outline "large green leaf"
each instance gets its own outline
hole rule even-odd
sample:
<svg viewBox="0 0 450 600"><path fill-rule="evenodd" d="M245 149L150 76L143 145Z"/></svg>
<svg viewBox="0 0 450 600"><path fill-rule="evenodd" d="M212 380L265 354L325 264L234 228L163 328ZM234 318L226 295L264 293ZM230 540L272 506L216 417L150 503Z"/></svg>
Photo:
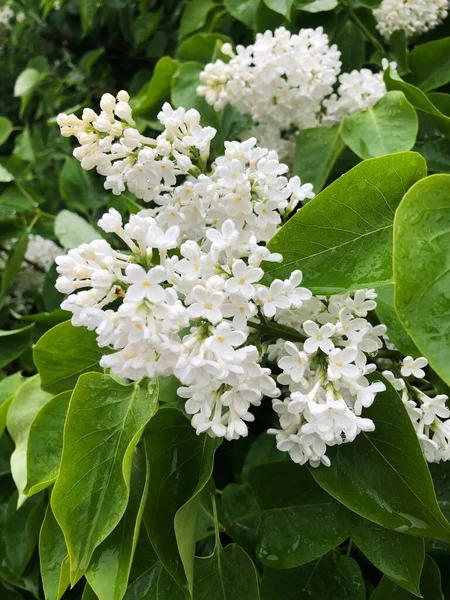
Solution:
<svg viewBox="0 0 450 600"><path fill-rule="evenodd" d="M41 576L45 595L45 600L59 600L66 590L70 582L70 568L68 555L63 533L56 520L51 509L50 505L48 505L43 523L41 529L39 539L39 549Z"/></svg>
<svg viewBox="0 0 450 600"><path fill-rule="evenodd" d="M61 196L65 200L68 207L77 210L84 210L86 206L89 206L90 194L89 179L84 169L80 168L79 162L72 157L68 157L65 162L60 172L59 179L59 188Z"/></svg>
<svg viewBox="0 0 450 600"><path fill-rule="evenodd" d="M332 465L310 470L318 483L334 497L356 513L387 528L417 536L425 536L450 541L450 525L442 514L438 506L430 474L419 444L415 430L400 398L392 386L386 382L386 391L378 394L372 406L364 411L364 417L373 419L376 431L369 433L360 433L354 442L332 447L328 452ZM370 377L372 381L382 379L381 375L375 374Z"/></svg>
<svg viewBox="0 0 450 600"><path fill-rule="evenodd" d="M63 210L56 215L54 226L55 234L62 246L67 249L72 249L84 243L88 243L94 240L102 239L102 234L84 219L75 213L68 210Z"/></svg>
<svg viewBox="0 0 450 600"><path fill-rule="evenodd" d="M146 468L145 456L141 453L135 451L133 458L133 466L131 475L130 498L125 513L117 526L95 551L86 574L86 578L99 600L122 600L126 592L132 564L141 526L142 515L147 495L149 479L149 474Z"/></svg>
<svg viewBox="0 0 450 600"><path fill-rule="evenodd" d="M216 545L214 554L205 558L196 558L195 563L194 596L195 600L259 600L258 578L256 569L252 561L243 549L235 544L229 544L223 549L219 541Z"/></svg>
<svg viewBox="0 0 450 600"><path fill-rule="evenodd" d="M80 375L90 371L100 371L99 362L102 356L102 350L97 346L95 333L84 328L72 326L69 320L54 327L48 331L39 339L34 348L34 361L41 377L43 389L56 393L73 389Z"/></svg>
<svg viewBox="0 0 450 600"><path fill-rule="evenodd" d="M43 76L44 75L37 70L33 68L27 68L22 71L18 77L15 82L14 89L14 97L23 97L29 95L39 84L42 80Z"/></svg>
<svg viewBox="0 0 450 600"><path fill-rule="evenodd" d="M316 561L295 569L283 570L265 568L261 584L261 600L365 600L364 582L357 562L350 557L341 555L336 552L331 552Z"/></svg>
<svg viewBox="0 0 450 600"><path fill-rule="evenodd" d="M182 38L189 34L190 34L199 29L204 25L210 12L217 6L213 0L191 0L185 7L182 17L178 34L180 39Z"/></svg>
<svg viewBox="0 0 450 600"><path fill-rule="evenodd" d="M392 280L392 229L395 210L401 199L411 185L426 175L426 163L419 154L408 152L368 160L358 165L329 186L307 204L283 226L269 244L270 250L283 254L283 262L279 264L271 263L264 266L271 277L287 278L294 269L302 269L304 277L304 283L315 292L324 294L337 293L350 289L370 287L388 283Z"/></svg>
<svg viewBox="0 0 450 600"><path fill-rule="evenodd" d="M24 382L25 381L20 372L17 372L5 378L0 381L0 437L3 433L6 425L7 414L11 403L17 391Z"/></svg>
<svg viewBox="0 0 450 600"><path fill-rule="evenodd" d="M441 578L439 569L434 561L428 556L426 556L423 570L420 582L420 596L425 600L445 600L441 590ZM402 600L415 600L417 596L397 586L386 577L383 578L378 586L370 597L370 600Z"/></svg>
<svg viewBox="0 0 450 600"><path fill-rule="evenodd" d="M164 408L158 412L147 428L144 440L151 480L144 516L144 521L152 544L162 563L181 588L192 590L196 523L200 493L211 477L214 453L219 441L206 435L198 436L187 418L179 410L172 408Z"/></svg>
<svg viewBox="0 0 450 600"><path fill-rule="evenodd" d="M376 288L377 296L377 305L376 312L381 322L387 326L387 333L391 341L405 356L409 355L415 357L421 356L421 354L401 323L394 306L394 285L390 284Z"/></svg>
<svg viewBox="0 0 450 600"><path fill-rule="evenodd" d="M39 531L45 511L43 494L37 495L27 501L25 505L17 509L18 496L16 491L8 500L0 499L0 577L9 583L14 584L19 583L35 549L38 539Z"/></svg>
<svg viewBox="0 0 450 600"><path fill-rule="evenodd" d="M352 539L356 545L377 568L392 581L416 595L420 595L419 584L425 556L423 539L410 536L387 529L360 517L350 510L342 513L342 518Z"/></svg>
<svg viewBox="0 0 450 600"><path fill-rule="evenodd" d="M3 218L11 217L21 213L30 212L34 212L38 205L30 196L24 194L22 190L14 186L9 186L0 196L0 217Z"/></svg>
<svg viewBox="0 0 450 600"><path fill-rule="evenodd" d="M345 540L348 535L346 528L339 519L340 505L331 496L318 486L306 468L302 468L291 461L274 463L256 467L249 473L249 481L258 502L263 510L262 520L259 532L258 557L264 565L285 569L300 566L320 557Z"/></svg>
<svg viewBox="0 0 450 600"><path fill-rule="evenodd" d="M256 499L250 486L232 483L223 488L220 506L221 519L227 532L233 540L249 552L254 553L258 542L258 531L262 520L263 512Z"/></svg>
<svg viewBox="0 0 450 600"><path fill-rule="evenodd" d="M375 105L364 111L348 115L343 119L342 138L349 148L362 159L372 158L388 154L412 149L416 140L418 129L418 120L416 112L403 93L399 91L392 91L386 93Z"/></svg>
<svg viewBox="0 0 450 600"><path fill-rule="evenodd" d="M180 63L168 56L165 56L159 60L154 69L152 77L148 84L146 84L132 100L131 105L133 109L133 116L140 117L147 119L155 119L164 101L169 99L172 78Z"/></svg>
<svg viewBox="0 0 450 600"><path fill-rule="evenodd" d="M200 83L199 76L204 67L200 62L189 61L181 64L173 78L171 93L171 101L173 105L177 107L181 106L187 109L193 108L199 111L202 116L202 124L213 126L217 128L219 123L219 117L215 110L207 103L205 99L197 94L196 90Z"/></svg>
<svg viewBox="0 0 450 600"><path fill-rule="evenodd" d="M40 409L51 399L51 395L41 389L39 376L37 375L26 380L18 390L10 406L7 417L7 427L9 432L15 443L15 449L11 457L11 472L17 488L19 492L19 506L26 499L25 492L27 485L28 470L27 465L27 452L29 439L30 429L33 422Z"/></svg>
<svg viewBox="0 0 450 600"><path fill-rule="evenodd" d="M402 80L395 71L388 67L384 73L384 80L386 87L389 91L394 90L402 91L410 103L417 108L430 115L439 122L441 126L445 131L450 132L450 117L442 113L433 103L429 97L421 90L415 86Z"/></svg>
<svg viewBox="0 0 450 600"><path fill-rule="evenodd" d="M204 64L211 62L218 47L224 42L232 42L231 38L217 33L200 33L189 38L180 44L176 55L179 60L186 61L192 61Z"/></svg>
<svg viewBox="0 0 450 600"><path fill-rule="evenodd" d="M161 569L161 565L149 541L147 533L144 527L141 527L140 535L138 541L129 579L129 584L123 600L157 600L157 584Z"/></svg>
<svg viewBox="0 0 450 600"><path fill-rule="evenodd" d="M250 28L252 29L256 29L256 19L258 10L261 0L224 0L225 9L236 19L242 22Z"/></svg>
<svg viewBox="0 0 450 600"><path fill-rule="evenodd" d="M450 37L441 39L432 41L415 47L410 53L408 58L408 62L411 73L411 82L427 92L442 87L450 81Z"/></svg>
<svg viewBox="0 0 450 600"><path fill-rule="evenodd" d="M0 117L0 145L1 145L6 142L6 141L10 135L13 130L13 123L7 117L1 116Z"/></svg>
<svg viewBox="0 0 450 600"><path fill-rule="evenodd" d="M294 0L264 0L265 5L272 10L284 16L289 20L292 7L294 3Z"/></svg>
<svg viewBox="0 0 450 600"><path fill-rule="evenodd" d="M450 284L450 259L448 250L450 239L450 175L431 175L417 184L406 194L399 207L395 218L394 235L395 306L403 324L420 350L440 376L449 384L450 380L450 330L447 321L450 310L450 298L448 292Z"/></svg>
<svg viewBox="0 0 450 600"><path fill-rule="evenodd" d="M299 176L303 183L312 183L316 194L324 187L332 169L336 161L346 146L341 137L342 123L331 126L324 126L303 130L298 133L296 139L296 147L293 170L295 174Z"/></svg>
<svg viewBox="0 0 450 600"><path fill-rule="evenodd" d="M63 431L69 403L72 391L67 391L59 394L50 399L37 413L31 425L29 432L26 463L27 469L27 482L23 493L28 496L32 495L47 487L56 479L61 459L63 443Z"/></svg>
<svg viewBox="0 0 450 600"><path fill-rule="evenodd" d="M342 64L341 69L342 73L349 73L355 69L360 69L363 65L365 61L365 38L358 26L350 19L347 19L337 34L335 40L341 54L340 60Z"/></svg>
<svg viewBox="0 0 450 600"><path fill-rule="evenodd" d="M14 360L22 355L25 350L31 346L32 337L32 331L34 327L34 323L23 328L7 331L0 331L0 341L1 345L0 350L0 368L4 367Z"/></svg>
<svg viewBox="0 0 450 600"><path fill-rule="evenodd" d="M95 549L116 527L125 511L128 501L132 454L146 424L152 417L157 407L158 385L146 380L128 385L122 385L107 375L88 373L80 377L72 395L64 433L63 451L60 469L51 500L53 512L63 531L70 556L72 584L76 582L86 570Z"/></svg>

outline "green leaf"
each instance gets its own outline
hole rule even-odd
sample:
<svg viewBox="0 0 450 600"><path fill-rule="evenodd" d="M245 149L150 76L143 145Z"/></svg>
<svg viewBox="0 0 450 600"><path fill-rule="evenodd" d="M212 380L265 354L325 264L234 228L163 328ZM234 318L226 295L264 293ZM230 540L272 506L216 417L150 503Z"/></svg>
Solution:
<svg viewBox="0 0 450 600"><path fill-rule="evenodd" d="M390 54L397 64L397 70L400 74L409 73L408 56L407 39L405 30L397 30L392 33L390 37Z"/></svg>
<svg viewBox="0 0 450 600"><path fill-rule="evenodd" d="M21 356L26 349L30 347L32 339L31 336L34 325L34 323L23 328L9 331L0 331L0 342L2 342L0 348L0 369L7 365L12 361Z"/></svg>
<svg viewBox="0 0 450 600"><path fill-rule="evenodd" d="M423 539L410 536L387 529L360 517L351 511L346 511L342 516L350 536L357 546L374 565L385 575L398 585L416 595L420 596L419 584L425 556Z"/></svg>
<svg viewBox="0 0 450 600"><path fill-rule="evenodd" d="M148 465L151 475L151 482L144 514L144 521L152 544L161 562L180 587L192 590L195 542L195 534L199 495L211 477L214 453L220 441L205 435L198 436L189 421L180 410L169 408L165 408L158 412L147 428L144 440Z"/></svg>
<svg viewBox="0 0 450 600"><path fill-rule="evenodd" d="M6 183L11 182L14 178L14 177L4 166L0 165L0 183Z"/></svg>
<svg viewBox="0 0 450 600"><path fill-rule="evenodd" d="M229 544L223 549L218 539L213 555L205 558L196 558L195 565L194 596L196 600L259 600L259 594L257 572L254 564L244 550L235 544Z"/></svg>
<svg viewBox="0 0 450 600"><path fill-rule="evenodd" d="M145 527L141 527L140 535L138 541L130 575L129 585L123 600L156 600L157 596L157 584L161 569L161 565L150 543Z"/></svg>
<svg viewBox="0 0 450 600"><path fill-rule="evenodd" d="M148 380L128 385L122 385L107 375L88 373L80 377L72 395L64 433L63 451L60 469L51 500L53 512L64 533L70 557L72 586L83 574L89 565L93 552L117 525L125 511L128 501L132 454L146 424L151 418L157 408L158 386Z"/></svg>
<svg viewBox="0 0 450 600"><path fill-rule="evenodd" d="M296 7L300 10L312 13L314 13L334 10L338 4L338 0L316 0L311 2L308 0L296 0Z"/></svg>
<svg viewBox="0 0 450 600"><path fill-rule="evenodd" d="M298 133L296 139L296 147L293 170L295 175L299 176L303 183L313 183L314 190L317 194L324 187L332 169L338 158L344 149L345 145L341 137L342 123L331 126L324 126L303 130Z"/></svg>
<svg viewBox="0 0 450 600"><path fill-rule="evenodd" d="M0 437L2 436L6 425L7 414L11 403L17 391L24 382L25 380L19 371L6 377L0 381Z"/></svg>
<svg viewBox="0 0 450 600"><path fill-rule="evenodd" d="M80 166L80 162L71 157L67 157L59 176L59 189L62 197L70 208L83 210L89 204L90 190L88 177L86 173Z"/></svg>
<svg viewBox="0 0 450 600"><path fill-rule="evenodd" d="M422 154L426 161L430 172L439 173L450 173L450 140L446 139L429 139L417 142L414 149Z"/></svg>
<svg viewBox="0 0 450 600"><path fill-rule="evenodd" d="M224 5L227 10L232 16L246 25L251 29L256 29L256 21L257 13L261 0L225 0Z"/></svg>
<svg viewBox="0 0 450 600"><path fill-rule="evenodd" d="M34 348L34 361L40 374L43 389L54 393L58 393L73 389L80 375L92 371L101 371L99 364L103 351L97 346L95 333L82 327L74 327L70 321L65 321L49 330L39 339Z"/></svg>
<svg viewBox="0 0 450 600"><path fill-rule="evenodd" d="M9 186L0 196L0 218L10 218L25 212L34 212L38 204L32 200L29 196L25 195L21 190L14 186Z"/></svg>
<svg viewBox="0 0 450 600"><path fill-rule="evenodd" d="M283 570L265 568L261 584L261 600L365 600L364 582L357 562L348 556L343 556L336 552L331 552L316 561L295 569ZM387 596L384 600L388 600Z"/></svg>
<svg viewBox="0 0 450 600"><path fill-rule="evenodd" d="M82 30L84 34L90 29L94 21L98 6L97 0L80 0L80 11L82 27Z"/></svg>
<svg viewBox="0 0 450 600"><path fill-rule="evenodd" d="M201 63L193 62L186 62L181 64L173 78L171 94L171 102L176 107L182 106L186 109L194 108L199 111L202 116L202 124L218 127L218 115L211 106L207 104L206 100L202 97L197 95L196 89L200 84L199 76L204 67Z"/></svg>
<svg viewBox="0 0 450 600"><path fill-rule="evenodd" d="M249 552L254 553L258 540L258 531L262 517L262 511L256 499L250 486L231 483L224 488L222 493L220 506L221 518L227 532L233 540Z"/></svg>
<svg viewBox="0 0 450 600"><path fill-rule="evenodd" d="M450 364L448 360L450 348L450 331L443 320L443 315L448 315L450 310L450 299L448 293L450 282L450 260L448 252L448 246L450 239L450 175L432 175L417 184L406 194L397 211L394 226L394 271L396 284L395 291L395 305L401 321L421 352L426 357L433 368L449 385L450 381Z"/></svg>
<svg viewBox="0 0 450 600"><path fill-rule="evenodd" d="M204 65L212 61L217 48L220 47L223 42L231 42L232 40L227 36L216 33L201 33L191 37L181 43L177 51L176 57L181 61L192 61L200 63Z"/></svg>
<svg viewBox="0 0 450 600"><path fill-rule="evenodd" d="M36 88L43 78L43 74L37 70L33 68L27 68L21 72L16 81L14 87L14 97L23 97L28 95Z"/></svg>
<svg viewBox="0 0 450 600"><path fill-rule="evenodd" d="M361 112L348 115L343 119L342 138L349 148L362 159L372 158L388 154L413 149L418 130L418 120L416 112L412 105L408 102L402 91L392 91L386 93L373 107Z"/></svg>
<svg viewBox="0 0 450 600"><path fill-rule="evenodd" d="M425 600L444 600L441 588L441 578L439 570L435 562L429 556L425 556L425 561L420 583L420 588L421 596ZM397 600L415 600L417 596L397 586L386 577L383 578L378 586L370 597L370 600L390 600L391 598Z"/></svg>
<svg viewBox="0 0 450 600"><path fill-rule="evenodd" d="M277 449L273 435L267 434L262 434L253 442L245 458L242 470L242 479L244 482L248 482L248 475L252 468L269 463L290 460L288 454Z"/></svg>
<svg viewBox="0 0 450 600"><path fill-rule="evenodd" d="M13 154L21 159L21 160L29 162L35 162L36 158L33 146L33 142L31 133L28 125L23 131L17 138L16 140Z"/></svg>
<svg viewBox="0 0 450 600"><path fill-rule="evenodd" d="M39 549L41 576L45 595L45 600L59 600L66 590L70 582L70 570L69 559L63 533L56 520L50 506L48 504L43 523L41 529L39 539Z"/></svg>
<svg viewBox="0 0 450 600"><path fill-rule="evenodd" d="M86 574L86 578L99 600L122 600L126 592L132 564L141 526L143 511L148 491L149 473L146 469L146 463L144 455L135 451L133 458L133 466L131 474L130 497L125 513L117 526L95 551Z"/></svg>
<svg viewBox="0 0 450 600"><path fill-rule="evenodd" d="M181 20L178 35L180 39L196 31L204 26L207 20L209 13L217 6L213 0L192 0L186 4Z"/></svg>
<svg viewBox="0 0 450 600"><path fill-rule="evenodd" d="M341 71L344 73L349 73L355 69L359 69L363 66L365 59L365 39L359 28L349 19L348 19L341 28L338 33L335 40L341 54L340 60L342 64Z"/></svg>
<svg viewBox="0 0 450 600"><path fill-rule="evenodd" d="M26 463L27 467L27 482L23 493L28 496L35 494L50 485L57 477L62 454L63 440L63 431L71 394L71 390L59 394L50 399L37 413L31 425L29 432Z"/></svg>
<svg viewBox="0 0 450 600"><path fill-rule="evenodd" d="M22 265L28 244L28 229L21 236L18 241L10 252L8 256L6 264L4 268L0 288L0 303L2 303L7 296L13 284L16 275Z"/></svg>
<svg viewBox="0 0 450 600"><path fill-rule="evenodd" d="M39 531L45 511L43 494L37 495L27 501L25 505L17 509L18 496L16 491L8 500L0 499L0 555L2 559L0 563L0 577L13 585L17 585L29 562L35 549L38 539Z"/></svg>
<svg viewBox="0 0 450 600"><path fill-rule="evenodd" d="M10 474L10 457L12 453L13 449L13 444L9 436L5 435L0 438L0 477L4 475Z"/></svg>
<svg viewBox="0 0 450 600"><path fill-rule="evenodd" d="M55 234L62 246L67 249L74 248L84 243L88 243L94 240L102 239L103 235L85 220L77 214L67 210L63 210L57 214L55 221L54 228Z"/></svg>
<svg viewBox="0 0 450 600"><path fill-rule="evenodd" d="M375 431L370 433L360 433L354 442L332 447L329 452L331 466L311 469L312 475L325 490L351 510L375 523L402 533L432 537L446 541L450 540L450 525L443 516L438 506L430 474L419 444L417 436L403 403L393 387L386 382L386 391L377 394L376 400L371 407L364 411L364 417L374 420ZM368 377L372 381L383 379L379 373Z"/></svg>
<svg viewBox="0 0 450 600"><path fill-rule="evenodd" d="M394 306L394 285L390 284L376 289L377 295L377 305L376 312L381 322L387 326L387 334L392 343L399 349L402 354L417 357L421 356L420 352L403 326L398 316Z"/></svg>
<svg viewBox="0 0 450 600"><path fill-rule="evenodd" d="M289 21L292 7L294 3L294 0L264 0L264 2L267 7L275 12L285 16Z"/></svg>
<svg viewBox="0 0 450 600"><path fill-rule="evenodd" d="M421 90L415 86L402 80L394 70L394 73L390 67L384 71L384 81L388 91L395 90L402 91L405 95L407 99L412 105L436 119L446 132L450 132L450 117L443 114Z"/></svg>
<svg viewBox="0 0 450 600"><path fill-rule="evenodd" d="M0 145L4 144L6 142L13 130L13 123L7 117L1 116L0 117Z"/></svg>
<svg viewBox="0 0 450 600"><path fill-rule="evenodd" d="M27 464L27 451L31 426L40 409L50 400L51 395L41 389L39 376L37 375L26 380L18 390L10 406L7 417L7 425L8 431L15 443L15 449L11 457L11 471L14 481L19 492L19 506L25 501L26 497L24 495L27 485L27 473L28 469Z"/></svg>
<svg viewBox="0 0 450 600"><path fill-rule="evenodd" d="M304 276L304 284L316 293L330 294L342 292L351 289L373 287L388 283L392 280L392 232L394 212L401 199L411 185L426 175L426 164L422 157L415 153L400 153L366 161L356 166L333 183L308 203L285 224L269 244L271 252L280 252L283 256L283 263L265 265L266 272L272 277L287 278L294 269L301 269Z"/></svg>
<svg viewBox="0 0 450 600"><path fill-rule="evenodd" d="M320 557L345 540L348 535L339 518L340 505L318 486L306 468L301 468L291 461L268 464L253 468L249 475L249 482L263 511L263 515L259 533L258 557L264 565L285 569L300 566Z"/></svg>
<svg viewBox="0 0 450 600"><path fill-rule="evenodd" d="M410 52L408 60L411 73L411 82L426 92L439 88L450 82L450 36L442 39L436 40L417 46Z"/></svg>
<svg viewBox="0 0 450 600"><path fill-rule="evenodd" d="M157 585L157 589L156 600L185 600L186 598L185 594L180 589L175 581L168 572L167 570L162 567L160 570Z"/></svg>
<svg viewBox="0 0 450 600"><path fill-rule="evenodd" d="M155 119L164 101L169 99L171 86L172 77L178 68L179 62L166 55L160 59L155 66L152 77L149 83L144 86L136 96L132 99L130 103L133 109L133 116L140 117L147 119Z"/></svg>

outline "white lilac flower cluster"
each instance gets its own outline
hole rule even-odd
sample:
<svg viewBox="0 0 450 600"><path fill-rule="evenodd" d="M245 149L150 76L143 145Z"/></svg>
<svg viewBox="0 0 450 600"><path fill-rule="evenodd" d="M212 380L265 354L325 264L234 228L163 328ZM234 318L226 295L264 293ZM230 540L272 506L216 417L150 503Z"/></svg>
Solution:
<svg viewBox="0 0 450 600"><path fill-rule="evenodd" d="M445 19L448 13L449 0L383 0L378 8L374 9L373 13L377 22L377 28L384 37L389 38L392 33L399 30L405 30L407 37L425 32L434 28Z"/></svg>
<svg viewBox="0 0 450 600"><path fill-rule="evenodd" d="M347 114L366 109L371 106L387 92L381 74L364 69L339 76L341 68L340 53L336 45L330 45L328 37L321 27L315 29L301 29L298 34L292 34L283 27L257 35L255 43L246 47L237 46L235 53L230 44L224 44L220 51L230 59L228 63L220 59L207 65L200 75L201 84L196 91L218 111L229 103L243 114L251 114L256 126L248 132L266 146L279 150L280 156L288 159L292 157L294 145L294 134L300 130L338 121ZM332 92L338 80L340 85L336 94Z"/></svg>
<svg viewBox="0 0 450 600"><path fill-rule="evenodd" d="M328 298L314 297L305 301L300 309L279 312L277 321L301 332L305 338L303 342L280 342L269 348L269 358L276 359L281 372L277 379L278 383L286 388L283 400L273 399L273 408L278 415L281 429L273 429L268 432L275 434L279 450L288 452L294 462L316 466L322 463L328 466L331 462L326 454L327 447L351 441L362 431L374 431L374 423L369 419L361 417L362 411L372 404L378 392L385 390L385 385L380 381L369 382L366 375L376 370L376 365L368 360L368 355L373 355L383 346L382 337L386 331L385 325L374 326L365 318L376 306L374 290L359 290L355 294L335 295Z"/></svg>
<svg viewBox="0 0 450 600"><path fill-rule="evenodd" d="M396 377L394 373L389 370L383 371L383 375L401 395L404 404L416 432L425 457L428 462L433 463L450 460L450 411L446 404L448 396L444 394L438 394L432 387L428 392L409 382L410 379L421 380L425 378L424 368L428 363L424 357L413 359L410 355L403 359L400 371L401 377Z"/></svg>
<svg viewBox="0 0 450 600"><path fill-rule="evenodd" d="M33 308L34 302L33 295L35 292L42 293L45 279L45 275L50 269L54 263L56 258L60 254L62 250L56 243L51 240L46 239L39 235L30 234L28 238L28 243L22 264L14 279L14 286L8 299L8 302L13 309L20 314L28 314ZM0 253L0 268L3 269L6 265L7 258L12 246L18 240L11 240L11 244L6 245L4 252Z"/></svg>
<svg viewBox="0 0 450 600"><path fill-rule="evenodd" d="M88 108L81 119L61 114L58 118L63 135L75 135L82 145L73 152L85 168L95 168L106 176L106 187L118 193L127 186L151 204L124 222L115 208L103 215L98 224L107 234L119 237L124 249L103 239L84 244L57 258L57 290L68 295L61 306L72 313L72 324L95 330L99 346L109 348L100 365L128 379L174 375L180 381L179 396L186 399L185 407L197 432L232 440L248 434L248 423L255 419L251 409L270 397L281 426L274 431L279 449L288 452L295 462L330 465L327 447L352 441L362 431L373 431L374 423L361 415L385 386L381 381L370 383L366 376L377 367L371 359L382 345L386 330L383 325L373 326L366 316L376 307L374 290L360 290L353 294L317 297L301 286L302 272L294 271L288 279L263 282L262 262L283 260L264 246L282 224L282 218L313 194L310 184L303 185L298 177L286 179L287 167L279 162L277 153L257 146L255 138L240 142L226 142L224 154L208 166L209 144L216 131L201 127L198 113L164 106L159 118L165 129L156 140L142 137L135 126L125 91L114 98L108 94L102 98L102 112L98 116Z"/></svg>

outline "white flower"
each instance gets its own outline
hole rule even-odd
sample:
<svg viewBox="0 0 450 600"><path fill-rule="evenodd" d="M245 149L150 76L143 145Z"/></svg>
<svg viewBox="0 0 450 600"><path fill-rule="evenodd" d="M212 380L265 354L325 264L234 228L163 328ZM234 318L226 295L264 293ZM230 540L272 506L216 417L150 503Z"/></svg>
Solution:
<svg viewBox="0 0 450 600"><path fill-rule="evenodd" d="M205 345L207 348L213 351L223 359L228 359L233 357L235 347L239 346L245 342L246 337L243 332L233 330L229 324L226 323L222 323L215 328L213 335L206 340Z"/></svg>
<svg viewBox="0 0 450 600"><path fill-rule="evenodd" d="M270 318L274 316L278 309L286 309L290 307L290 302L286 295L284 285L281 280L274 280L268 288L264 286L259 286L257 292L257 298L262 304L262 310L265 316Z"/></svg>
<svg viewBox="0 0 450 600"><path fill-rule="evenodd" d="M98 222L98 226L108 233L118 232L122 227L122 218L119 212L115 208L110 208L108 212L104 214Z"/></svg>
<svg viewBox="0 0 450 600"><path fill-rule="evenodd" d="M408 36L418 33L422 33L434 28L447 16L448 10L448 0L383 0L378 8L373 10L373 14L378 22L377 27L382 35L388 38L394 31L405 30Z"/></svg>
<svg viewBox="0 0 450 600"><path fill-rule="evenodd" d="M437 417L447 419L450 415L450 410L447 408L446 403L448 396L441 394L436 395L433 399L423 394L418 395L422 401L421 408L423 412L423 421L425 425L431 425L436 418Z"/></svg>
<svg viewBox="0 0 450 600"><path fill-rule="evenodd" d="M233 263L232 270L232 277L226 281L226 290L231 293L235 294L237 293L241 294L244 298L249 299L255 295L255 289L252 284L257 282L262 278L264 273L262 269L247 266L243 260L238 260Z"/></svg>
<svg viewBox="0 0 450 600"><path fill-rule="evenodd" d="M213 324L215 324L222 320L222 314L220 308L224 301L225 297L223 293L215 291L209 291L201 286L196 286L192 291L191 297L195 301L188 307L187 312L190 317L196 319L203 317L208 320Z"/></svg>
<svg viewBox="0 0 450 600"><path fill-rule="evenodd" d="M239 239L239 233L236 229L235 224L230 220L226 220L223 224L220 231L213 229L208 229L206 232L206 236L212 243L212 250L215 252L221 252L222 250L231 249L237 246Z"/></svg>
<svg viewBox="0 0 450 600"><path fill-rule="evenodd" d="M138 302L147 299L152 302L162 302L166 299L166 294L163 288L159 284L166 279L166 272L163 267L157 266L145 271L141 266L132 264L126 268L126 275L128 280L131 284L126 293L126 298L132 302Z"/></svg>
<svg viewBox="0 0 450 600"><path fill-rule="evenodd" d="M356 365L352 364L355 360L357 355L357 349L350 347L343 350L336 348L329 353L328 368L328 376L330 380L338 380L342 377L350 379L355 379L360 375L360 371Z"/></svg>
<svg viewBox="0 0 450 600"><path fill-rule="evenodd" d="M152 248L165 249L171 249L177 247L177 241L179 237L180 233L180 228L176 226L169 227L165 232L160 228L156 226L150 226L148 230L147 237L147 241L148 245Z"/></svg>
<svg viewBox="0 0 450 600"><path fill-rule="evenodd" d="M284 348L288 355L279 359L278 366L289 375L293 382L301 382L304 378L305 367L308 362L308 355L304 352L298 349L298 347L293 343L288 341L284 343Z"/></svg>
<svg viewBox="0 0 450 600"><path fill-rule="evenodd" d="M304 341L304 350L309 354L315 353L318 349L322 350L325 354L330 354L334 347L333 341L329 338L335 334L335 327L330 324L326 324L320 327L312 320L307 320L302 325L305 332L309 337Z"/></svg>
<svg viewBox="0 0 450 600"><path fill-rule="evenodd" d="M395 378L395 376L391 371L387 370L386 370L382 372L382 374L389 382L393 386L395 390L400 391L404 389L406 384L404 380L400 378Z"/></svg>
<svg viewBox="0 0 450 600"><path fill-rule="evenodd" d="M406 377L412 376L411 375L417 379L421 379L425 377L425 373L422 369L427 366L428 362L426 358L422 357L415 359L414 360L412 356L408 356L403 359L403 364L401 368L401 376Z"/></svg>

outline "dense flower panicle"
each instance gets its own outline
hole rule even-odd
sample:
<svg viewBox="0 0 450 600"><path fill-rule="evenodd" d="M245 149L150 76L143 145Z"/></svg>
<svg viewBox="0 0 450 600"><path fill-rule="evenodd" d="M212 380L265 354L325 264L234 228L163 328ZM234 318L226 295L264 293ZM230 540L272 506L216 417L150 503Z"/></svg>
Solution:
<svg viewBox="0 0 450 600"><path fill-rule="evenodd" d="M350 73L345 73L339 76L339 86L336 93L324 100L323 105L326 109L322 119L322 123L332 123L341 121L344 116L368 109L372 106L386 94L386 88L383 79L383 73L374 73L368 69L364 68L360 70L354 70ZM388 67L388 63L384 63L384 68ZM391 63L391 66L395 67L395 63Z"/></svg>
<svg viewBox="0 0 450 600"><path fill-rule="evenodd" d="M408 36L425 32L436 27L441 21L445 19L448 13L449 0L383 0L378 8L374 9L373 13L377 21L377 27L382 35L387 38L395 31L404 30Z"/></svg>
<svg viewBox="0 0 450 600"><path fill-rule="evenodd" d="M222 45L222 53L232 58L227 64L221 60L208 64L200 75L201 85L196 89L217 111L229 103L241 112L250 114L256 124L245 135L256 137L259 144L277 151L281 158L289 164L293 162L295 146L295 134L300 130L340 121L346 115L369 108L377 102L386 92L382 74L363 69L339 75L341 67L340 53L335 45L330 46L328 37L321 29L301 29L298 34L292 34L282 27L273 32L269 31L257 35L255 43L247 47L237 46L235 54L229 44ZM333 89L338 80L340 84L336 94Z"/></svg>
<svg viewBox="0 0 450 600"><path fill-rule="evenodd" d="M340 54L335 44L330 46L328 37L321 27L315 29L301 29L298 34L292 34L282 26L273 32L269 31L257 34L255 43L246 47L237 46L235 54L229 44L224 44L221 51L232 58L227 64L220 60L206 66L200 77L202 84L197 90L216 110L220 110L227 104L231 104L243 114L248 113L257 121L276 125L279 130L288 130L292 127L299 129L314 127L318 124L321 103L332 91L341 67Z"/></svg>
<svg viewBox="0 0 450 600"><path fill-rule="evenodd" d="M416 432L425 457L428 462L433 463L450 460L450 410L446 404L448 396L444 394L438 394L433 390L425 392L409 381L410 377L419 381L425 377L423 368L427 366L427 361L423 356L415 359L407 355L404 359L400 372L403 377L398 377L390 370L383 371L383 375L401 395L404 404Z"/></svg>
<svg viewBox="0 0 450 600"><path fill-rule="evenodd" d="M373 289L328 297L315 296L302 285L302 272L294 270L288 279L263 283L262 262L278 262L283 259L265 246L291 211L314 195L310 184L303 184L298 177L286 178L287 166L279 162L277 152L259 147L253 137L243 142L225 142L224 154L208 166L209 146L216 130L201 127L199 113L164 106L159 118L165 129L155 141L144 137L136 129L125 91L116 96L102 96L100 116L87 108L81 120L71 115L58 116L63 135L75 135L82 145L73 152L85 169L95 167L106 176L106 187L118 193L127 186L150 204L124 222L120 213L112 208L98 220L99 228L121 239L123 251L101 238L82 245L57 258L57 289L67 296L61 306L72 313L72 324L96 331L98 345L113 350L103 356L100 365L127 379L173 375L181 382L178 395L186 400L185 407L197 432L232 440L247 435L253 408L266 396L273 399L273 408L279 420L279 429L272 429L279 449L288 452L295 462L330 465L327 447L353 441L361 431L373 431L374 423L361 414L385 387L381 381L369 382L366 375L377 368L371 359L383 345L386 327L372 325L367 315L377 306ZM425 363L404 358L403 375L420 376ZM269 46L272 38L263 36Z"/></svg>

